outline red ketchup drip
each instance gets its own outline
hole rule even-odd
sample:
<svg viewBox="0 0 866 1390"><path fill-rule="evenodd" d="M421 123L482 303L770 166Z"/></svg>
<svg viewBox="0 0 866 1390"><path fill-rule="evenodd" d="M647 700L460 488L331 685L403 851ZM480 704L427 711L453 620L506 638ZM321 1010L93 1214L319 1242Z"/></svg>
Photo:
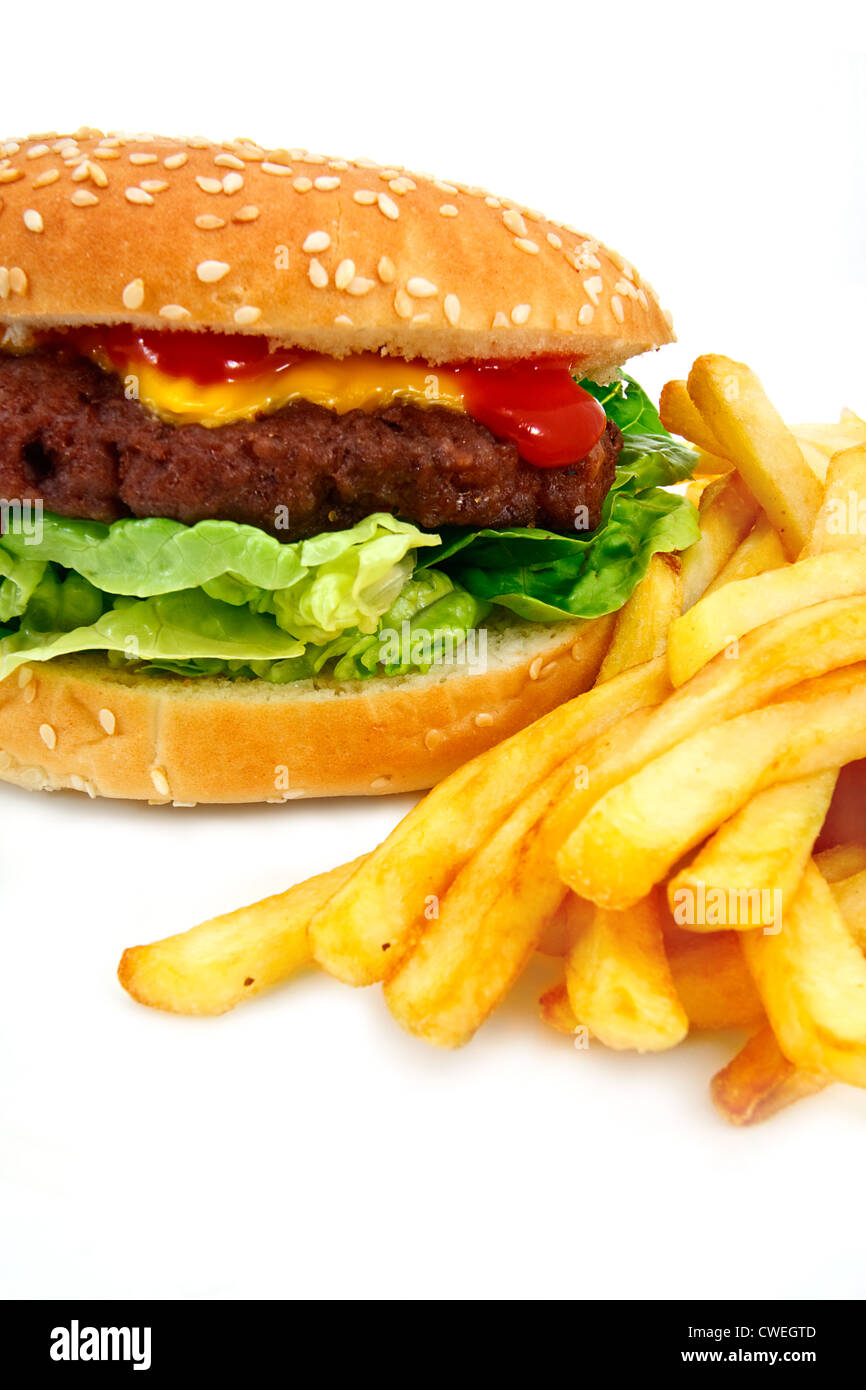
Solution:
<svg viewBox="0 0 866 1390"><path fill-rule="evenodd" d="M510 439L516 444L523 459L538 468L555 468L581 461L600 439L605 429L606 418L602 405L573 381L571 363L558 359L513 362L498 361L452 366L462 386L466 411L498 437Z"/></svg>
<svg viewBox="0 0 866 1390"><path fill-rule="evenodd" d="M542 359L533 361L493 361L444 366L441 370L455 376L463 393L467 412L499 438L513 440L524 460L539 468L560 468L582 460L600 439L607 421L602 406L573 380L571 363L561 359ZM279 372L315 355L300 349L269 350L267 339L249 335L143 330L120 324L116 327L78 330L74 335L75 344L83 353L104 353L120 370L143 360L169 375L187 377L202 385L253 378L264 371Z"/></svg>

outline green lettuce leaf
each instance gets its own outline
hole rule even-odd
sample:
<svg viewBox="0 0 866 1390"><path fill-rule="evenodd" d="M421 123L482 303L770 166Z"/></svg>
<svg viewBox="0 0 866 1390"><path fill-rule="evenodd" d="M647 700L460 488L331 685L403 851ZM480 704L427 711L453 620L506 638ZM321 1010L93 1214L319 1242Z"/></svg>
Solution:
<svg viewBox="0 0 866 1390"><path fill-rule="evenodd" d="M0 548L19 561L47 562L73 570L105 593L143 598L198 588L220 602L271 613L280 627L302 642L324 643L351 626L370 632L413 572L412 554L418 547L436 547L439 538L384 513L374 513L350 529L329 533L288 545L254 527L225 521L205 521L190 527L164 518L128 519L108 525L44 515L41 541L14 535L3 535Z"/></svg>
<svg viewBox="0 0 866 1390"><path fill-rule="evenodd" d="M583 379L578 383L602 405L608 418L618 426L624 436L635 433L663 438L671 438L662 424L656 407L638 383L628 375L622 374L618 379L608 385L602 386L588 379Z"/></svg>

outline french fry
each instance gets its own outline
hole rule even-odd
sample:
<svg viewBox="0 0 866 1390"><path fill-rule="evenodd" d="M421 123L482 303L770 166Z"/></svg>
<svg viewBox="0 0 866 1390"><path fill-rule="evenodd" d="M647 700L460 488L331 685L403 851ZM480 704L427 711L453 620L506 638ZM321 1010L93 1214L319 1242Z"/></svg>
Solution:
<svg viewBox="0 0 866 1390"><path fill-rule="evenodd" d="M697 932L715 931L720 925L742 931L754 926L780 929L784 907L794 896L832 798L837 772L833 769L770 787L752 798L704 844L692 862L668 883L668 901L677 923L679 906L684 909L684 925ZM722 919L706 910L709 905L725 907ZM703 913L687 912L700 899L704 905Z"/></svg>
<svg viewBox="0 0 866 1390"><path fill-rule="evenodd" d="M188 931L124 951L118 969L119 982L137 1002L178 1014L219 1015L287 978L311 962L306 930L311 917L363 862L363 856L255 904L206 921Z"/></svg>
<svg viewBox="0 0 866 1390"><path fill-rule="evenodd" d="M745 634L780 618L816 604L866 593L866 548L840 552L828 552L746 579L731 583L708 594L673 623L668 636L668 658L671 680L675 686L682 685L719 652L729 650L734 660L738 657L738 642Z"/></svg>
<svg viewBox="0 0 866 1390"><path fill-rule="evenodd" d="M716 1074L711 1083L711 1097L722 1115L735 1125L748 1125L764 1121L784 1108L825 1088L830 1083L825 1076L799 1069L783 1056L771 1027L765 1026L752 1036L726 1067Z"/></svg>
<svg viewBox="0 0 866 1390"><path fill-rule="evenodd" d="M848 876L831 883L831 890L853 940L862 952L866 953L866 869Z"/></svg>
<svg viewBox="0 0 866 1390"><path fill-rule="evenodd" d="M812 862L806 868L799 890L787 912L783 931L770 936L758 931L742 934L743 950L780 1048L789 1061L805 1071L819 1072L856 1086L866 1086L866 959L850 933L832 891Z"/></svg>
<svg viewBox="0 0 866 1390"><path fill-rule="evenodd" d="M699 505L701 537L681 554L682 608L684 613L699 599L730 559L751 529L757 515L757 504L737 474L730 473L709 484L702 493Z"/></svg>
<svg viewBox="0 0 866 1390"><path fill-rule="evenodd" d="M687 739L605 794L585 817L559 855L559 868L567 884L582 896L608 908L623 910L647 895L675 863L732 815L762 787L829 769L866 754L866 668L862 667L822 678L785 701L705 729Z"/></svg>
<svg viewBox="0 0 866 1390"><path fill-rule="evenodd" d="M428 921L424 911L442 897L455 875L531 790L581 745L600 734L630 711L659 702L669 688L663 659L624 674L576 698L466 765L435 787L405 818L310 925L313 956L326 971L355 986L373 983L393 973Z"/></svg>
<svg viewBox="0 0 866 1390"><path fill-rule="evenodd" d="M688 391L687 383L682 380L671 380L661 390L659 412L662 423L667 430L686 439L706 453L720 457L724 457L724 449L695 405Z"/></svg>
<svg viewBox="0 0 866 1390"><path fill-rule="evenodd" d="M806 460L823 481L826 477L829 461L835 453L866 442L866 424L851 412L846 413L852 418L847 418L844 410L838 424L806 424L790 426Z"/></svg>
<svg viewBox="0 0 866 1390"><path fill-rule="evenodd" d="M566 986L563 980L545 991L539 998L539 1009L543 1021L560 1033L573 1035L578 1025L569 1001Z"/></svg>
<svg viewBox="0 0 866 1390"><path fill-rule="evenodd" d="M753 528L736 549L725 566L707 588L706 596L730 583L750 578L756 575L781 568L788 563L777 533L764 515L760 514Z"/></svg>
<svg viewBox="0 0 866 1390"><path fill-rule="evenodd" d="M658 1051L676 1046L688 1032L688 1018L677 994L665 949L662 927L663 906L657 894L652 894L626 913L613 913L597 908L589 926L577 931L575 940L565 959L568 1001L577 1020L589 1028L591 1034L608 1047L619 1050Z"/></svg>
<svg viewBox="0 0 866 1390"><path fill-rule="evenodd" d="M834 454L829 462L823 502L816 518L812 534L803 552L803 556L818 555L827 552L862 549L866 543L866 445L861 444Z"/></svg>
<svg viewBox="0 0 866 1390"><path fill-rule="evenodd" d="M618 614L611 642L598 674L597 683L603 683L618 674L662 655L665 651L668 629L681 608L683 590L679 555L659 553L651 557L647 573Z"/></svg>
<svg viewBox="0 0 866 1390"><path fill-rule="evenodd" d="M821 484L803 458L799 445L766 395L757 377L749 368L724 356L708 355L697 358L688 377L687 392L721 446L720 452L733 461L748 487L780 535L788 559L795 559L808 541L821 501Z"/></svg>
<svg viewBox="0 0 866 1390"><path fill-rule="evenodd" d="M664 923L665 946L677 993L693 1029L710 1031L752 1026L764 1019L764 1013L760 998L745 963L737 934L730 931L721 931L699 935L680 928L667 918Z"/></svg>
<svg viewBox="0 0 866 1390"><path fill-rule="evenodd" d="M666 920L663 926L667 956L677 996L687 1015L690 1029L702 1031L716 1031L755 1026L765 1019L763 1007L751 976L746 967L739 942L734 933L725 931L699 936L683 931ZM579 1023L569 1003L565 980L545 991L539 1002L543 1020L558 1031L572 1035ZM572 894L569 901L577 901Z"/></svg>
<svg viewBox="0 0 866 1390"><path fill-rule="evenodd" d="M391 1013L408 1032L440 1047L464 1046L515 982L542 937L546 925L559 909L566 892L554 873L540 873L541 862L552 863L551 852L537 834L537 826L553 823L567 785L583 779L584 767L571 758L529 794L460 871L438 905L438 912L383 989ZM589 761L627 747L650 713L637 710L600 737L588 753Z"/></svg>
<svg viewBox="0 0 866 1390"><path fill-rule="evenodd" d="M818 853L814 857L817 866L822 875L831 885L848 877L857 874L866 869L866 844L854 843L844 843L829 848Z"/></svg>

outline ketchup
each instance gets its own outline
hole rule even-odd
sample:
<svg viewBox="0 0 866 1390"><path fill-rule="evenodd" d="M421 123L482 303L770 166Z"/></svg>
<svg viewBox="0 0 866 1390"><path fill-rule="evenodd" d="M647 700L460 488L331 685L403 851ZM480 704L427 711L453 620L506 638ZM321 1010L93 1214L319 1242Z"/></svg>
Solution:
<svg viewBox="0 0 866 1390"><path fill-rule="evenodd" d="M605 429L606 415L600 403L574 381L570 362L558 358L518 362L496 361L453 366L449 369L457 375L462 387L467 412L501 438L508 438L516 444L523 459L538 468L556 468L580 461L599 440Z"/></svg>
<svg viewBox="0 0 866 1390"><path fill-rule="evenodd" d="M456 378L468 413L498 437L514 441L523 459L540 469L563 467L583 459L604 433L606 418L602 406L573 380L571 362L561 359L540 359L516 362L499 360L426 368L434 375L438 372ZM143 360L169 375L187 377L204 386L253 378L265 371L279 373L315 355L300 349L269 350L267 339L259 336L180 331L138 330L128 325L76 331L75 343L84 353L105 355L120 370Z"/></svg>

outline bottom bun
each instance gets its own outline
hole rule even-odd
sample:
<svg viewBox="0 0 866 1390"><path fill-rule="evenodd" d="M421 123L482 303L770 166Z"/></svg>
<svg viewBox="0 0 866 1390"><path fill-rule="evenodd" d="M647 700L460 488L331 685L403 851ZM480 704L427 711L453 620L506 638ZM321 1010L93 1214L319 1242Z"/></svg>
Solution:
<svg viewBox="0 0 866 1390"><path fill-rule="evenodd" d="M490 634L484 667L438 665L427 674L343 682L321 678L281 686L258 680L196 679L123 671L92 655L59 659L23 667L0 684L0 779L34 790L73 789L95 795L177 804L279 802L308 797L400 793L428 788L466 761L592 685L607 646L612 618L551 626L525 625Z"/></svg>

